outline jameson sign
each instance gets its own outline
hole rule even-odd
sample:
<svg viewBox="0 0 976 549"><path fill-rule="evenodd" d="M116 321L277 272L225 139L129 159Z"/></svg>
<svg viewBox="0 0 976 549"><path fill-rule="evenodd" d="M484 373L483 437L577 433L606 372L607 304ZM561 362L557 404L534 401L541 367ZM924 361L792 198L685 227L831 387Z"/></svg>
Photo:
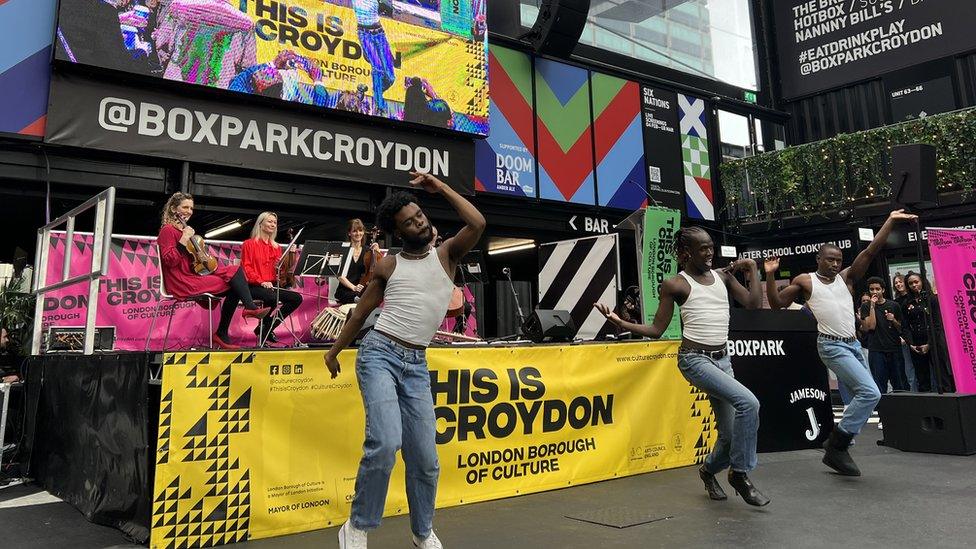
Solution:
<svg viewBox="0 0 976 549"><path fill-rule="evenodd" d="M660 301L660 289L665 280L676 275L678 271L677 260L674 251L674 237L680 226L680 211L663 208L647 208L645 212L643 233L642 262L640 275L641 281L642 310L645 325L652 322ZM667 330L662 334L661 339L681 339L679 308L675 307L671 322Z"/></svg>
<svg viewBox="0 0 976 549"><path fill-rule="evenodd" d="M773 5L777 46L783 96L789 99L875 77L880 74L976 48L976 33L971 31L976 23L976 11L971 0L777 0Z"/></svg>
<svg viewBox="0 0 976 549"><path fill-rule="evenodd" d="M677 95L673 92L643 85L641 103L646 167L648 174L649 189L651 198L662 206L680 210L684 204L683 192L684 178L680 152L681 148L677 107Z"/></svg>
<svg viewBox="0 0 976 549"><path fill-rule="evenodd" d="M232 104L92 81L76 76L55 73L52 81L46 140L52 143L258 169L388 185L407 185L410 171L429 172L443 179L461 192L473 195L474 177L473 141L337 121L323 117L255 107L239 103Z"/></svg>

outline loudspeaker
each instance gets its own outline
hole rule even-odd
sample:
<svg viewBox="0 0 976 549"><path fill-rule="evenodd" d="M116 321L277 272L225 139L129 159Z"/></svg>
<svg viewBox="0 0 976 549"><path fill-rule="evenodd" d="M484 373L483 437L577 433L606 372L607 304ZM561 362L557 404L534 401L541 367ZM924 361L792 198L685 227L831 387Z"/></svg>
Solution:
<svg viewBox="0 0 976 549"><path fill-rule="evenodd" d="M932 207L938 205L938 193L936 185L936 154L934 146L926 144L895 145L891 150L891 163L890 180L892 192L892 203L903 206Z"/></svg>
<svg viewBox="0 0 976 549"><path fill-rule="evenodd" d="M527 37L531 45L537 54L543 54L558 57L569 57L577 43L586 23L586 19L590 6L590 0L542 0L537 18Z"/></svg>
<svg viewBox="0 0 976 549"><path fill-rule="evenodd" d="M522 326L522 332L527 338L536 343L563 341L572 341L576 334L577 329L568 311L560 310L536 309L525 321Z"/></svg>
<svg viewBox="0 0 976 549"><path fill-rule="evenodd" d="M369 315L364 322L362 327L354 339L353 344L359 344L362 340L373 328L381 312L381 308L376 308Z"/></svg>
<svg viewBox="0 0 976 549"><path fill-rule="evenodd" d="M913 393L891 393L883 396L878 408L883 427L883 440L880 444L905 451L961 455L976 455L976 395Z"/></svg>

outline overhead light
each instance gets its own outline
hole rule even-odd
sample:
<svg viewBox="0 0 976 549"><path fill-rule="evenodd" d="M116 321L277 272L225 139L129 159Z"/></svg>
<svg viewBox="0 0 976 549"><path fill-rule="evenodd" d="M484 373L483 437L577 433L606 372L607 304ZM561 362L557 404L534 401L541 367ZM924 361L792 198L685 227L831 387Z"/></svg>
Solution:
<svg viewBox="0 0 976 549"><path fill-rule="evenodd" d="M240 220L235 220L232 222L227 224L209 231L205 233L205 238L208 239L233 231L242 227L243 225Z"/></svg>
<svg viewBox="0 0 976 549"><path fill-rule="evenodd" d="M536 245L533 241L529 243L499 248L491 249L488 252L489 255L496 255L504 253L513 252L531 249L535 249Z"/></svg>

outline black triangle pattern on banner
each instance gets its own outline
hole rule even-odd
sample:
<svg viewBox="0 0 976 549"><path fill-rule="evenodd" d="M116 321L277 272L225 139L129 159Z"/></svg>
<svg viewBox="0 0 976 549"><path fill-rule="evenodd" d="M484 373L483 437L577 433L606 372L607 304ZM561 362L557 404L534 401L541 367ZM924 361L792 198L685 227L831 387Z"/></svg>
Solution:
<svg viewBox="0 0 976 549"><path fill-rule="evenodd" d="M711 409L707 394L692 386L689 394L693 397L691 409L691 418L700 418L701 428L698 438L694 446L695 454L695 463L698 464L704 463L711 450L711 447L714 442L714 435L711 425L714 419L714 415Z"/></svg>
<svg viewBox="0 0 976 549"><path fill-rule="evenodd" d="M181 487L179 477L159 497L153 505L153 535L154 545L160 547L207 547L247 540L249 536L250 512L250 471L241 467L241 461L232 449L235 434L249 431L252 389L248 387L241 392L233 389L231 364L249 364L254 362L255 353L221 353L189 356L183 353L167 355L166 364L192 365L186 375L186 386L177 390L203 393L206 411L182 436L171 428L172 414L181 406L171 390L162 400L160 418L160 434L166 433L166 440L160 439L159 449L183 456L183 461L201 472L206 471L203 486Z"/></svg>

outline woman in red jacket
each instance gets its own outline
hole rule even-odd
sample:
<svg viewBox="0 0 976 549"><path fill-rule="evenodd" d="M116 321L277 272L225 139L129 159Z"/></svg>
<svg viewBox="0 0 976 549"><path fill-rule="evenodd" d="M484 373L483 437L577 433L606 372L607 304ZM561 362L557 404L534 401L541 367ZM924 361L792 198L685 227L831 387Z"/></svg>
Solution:
<svg viewBox="0 0 976 549"><path fill-rule="evenodd" d="M185 193L174 193L167 202L162 212L162 225L157 240L161 263L160 267L165 280L166 290L174 296L183 298L206 293L225 296L221 309L219 325L213 339L216 346L226 349L240 348L230 343L228 330L234 312L239 302L244 302L243 318L264 318L270 311L270 307L258 308L254 303L242 268L238 265L222 265L211 275L197 275L193 269L193 259L184 246L196 232L187 223L192 215L194 207L193 197Z"/></svg>
<svg viewBox="0 0 976 549"><path fill-rule="evenodd" d="M243 242L241 263L248 283L251 295L267 304L274 304L276 296L282 305L279 315L265 317L255 331L255 335L259 337L262 332L267 334L267 341L277 342L274 329L302 303L302 297L299 293L283 289L276 291L277 279L276 267L282 253L281 247L276 243L278 218L274 212L263 212L258 217L251 234L251 238Z"/></svg>

